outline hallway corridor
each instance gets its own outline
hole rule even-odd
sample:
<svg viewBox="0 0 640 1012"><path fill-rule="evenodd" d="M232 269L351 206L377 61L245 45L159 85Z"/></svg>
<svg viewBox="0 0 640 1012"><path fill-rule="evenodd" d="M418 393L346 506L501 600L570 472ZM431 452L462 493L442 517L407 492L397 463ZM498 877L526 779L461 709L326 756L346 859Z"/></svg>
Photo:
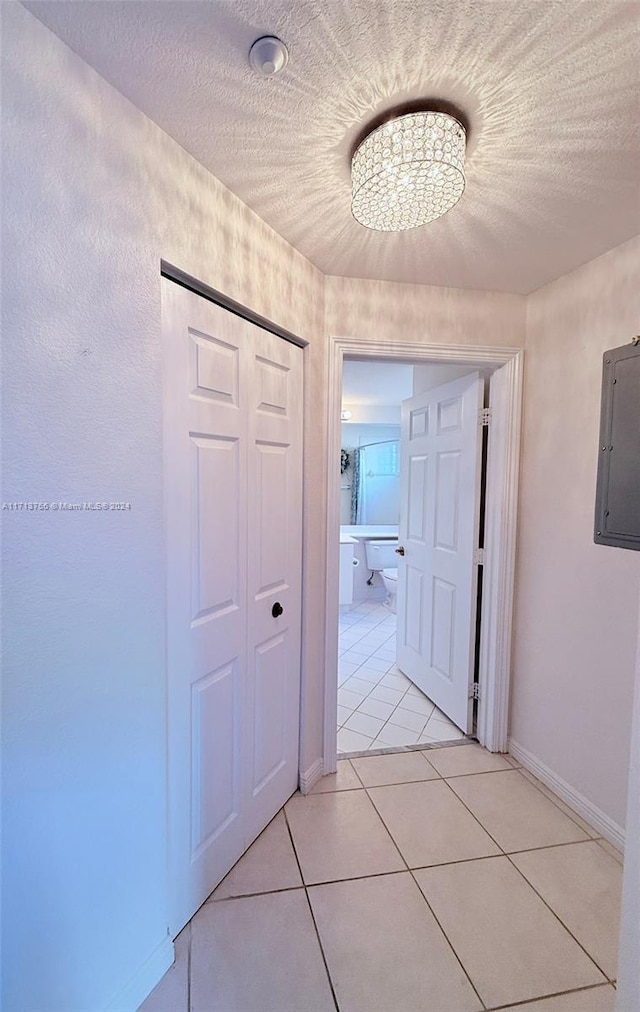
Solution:
<svg viewBox="0 0 640 1012"><path fill-rule="evenodd" d="M614 1012L621 862L618 852L509 756L492 755L476 744L453 745L338 761L338 774L321 779L309 796L294 795L208 899L176 940L176 961L139 1012L477 1012L500 1009L508 1012Z"/></svg>

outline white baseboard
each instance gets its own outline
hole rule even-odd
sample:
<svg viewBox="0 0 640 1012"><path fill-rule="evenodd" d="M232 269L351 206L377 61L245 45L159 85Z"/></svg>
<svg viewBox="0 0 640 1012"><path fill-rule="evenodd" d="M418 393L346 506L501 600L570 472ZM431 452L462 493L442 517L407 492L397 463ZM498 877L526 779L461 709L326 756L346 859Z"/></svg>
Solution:
<svg viewBox="0 0 640 1012"><path fill-rule="evenodd" d="M105 1012L135 1012L171 966L175 959L174 942L167 936L163 941L150 955L136 974L107 1007Z"/></svg>
<svg viewBox="0 0 640 1012"><path fill-rule="evenodd" d="M625 831L600 809L559 776L539 759L511 738L508 742L508 750L523 766L556 794L565 803L619 850L624 852Z"/></svg>
<svg viewBox="0 0 640 1012"><path fill-rule="evenodd" d="M323 774L323 762L322 758L318 758L306 771L300 773L299 780L299 784L300 790L303 795L307 794L319 780Z"/></svg>

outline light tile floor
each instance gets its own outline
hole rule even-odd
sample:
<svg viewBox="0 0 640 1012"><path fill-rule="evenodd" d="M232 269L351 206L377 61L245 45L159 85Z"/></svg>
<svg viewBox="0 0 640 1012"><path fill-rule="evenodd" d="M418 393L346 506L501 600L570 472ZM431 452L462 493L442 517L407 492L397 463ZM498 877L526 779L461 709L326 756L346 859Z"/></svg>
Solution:
<svg viewBox="0 0 640 1012"><path fill-rule="evenodd" d="M338 751L342 753L455 740L463 737L462 732L396 667L396 615L379 602L363 602L341 610L339 638L338 705Z"/></svg>
<svg viewBox="0 0 640 1012"><path fill-rule="evenodd" d="M175 963L139 1012L429 1012L613 1012L622 866L620 854L510 757L491 755L475 743L339 760L337 774L322 779L308 796L294 795L218 887L177 939Z"/></svg>

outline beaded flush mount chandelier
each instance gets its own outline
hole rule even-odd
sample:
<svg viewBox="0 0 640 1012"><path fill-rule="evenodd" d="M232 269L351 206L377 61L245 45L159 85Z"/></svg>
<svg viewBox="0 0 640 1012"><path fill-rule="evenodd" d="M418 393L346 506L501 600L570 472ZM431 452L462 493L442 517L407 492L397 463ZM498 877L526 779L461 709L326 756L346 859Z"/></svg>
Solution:
<svg viewBox="0 0 640 1012"><path fill-rule="evenodd" d="M357 221L371 229L383 231L401 231L421 226L442 216L458 202L465 188L465 165L466 131L457 119L446 113L425 111L407 113L380 125L365 137L355 150L352 160L352 212Z"/></svg>

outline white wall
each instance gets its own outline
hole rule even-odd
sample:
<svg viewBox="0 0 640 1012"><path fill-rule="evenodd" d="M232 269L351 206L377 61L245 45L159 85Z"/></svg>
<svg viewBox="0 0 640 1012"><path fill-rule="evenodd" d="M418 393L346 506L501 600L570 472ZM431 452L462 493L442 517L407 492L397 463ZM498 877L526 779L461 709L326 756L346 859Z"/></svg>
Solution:
<svg viewBox="0 0 640 1012"><path fill-rule="evenodd" d="M633 681L638 620L639 554L593 544L593 525L598 448L602 352L630 341L637 332L640 309L640 237L617 248L528 297L525 375L525 412L522 457L511 734L514 739L620 826L624 826Z"/></svg>
<svg viewBox="0 0 640 1012"><path fill-rule="evenodd" d="M343 364L342 389L343 408L347 407L355 412L352 421L370 422L399 421L399 406L402 401L411 396L413 385L413 368L411 364L377 362L372 360L358 361L346 359ZM385 417L385 409L395 409L398 413L396 418Z"/></svg>
<svg viewBox="0 0 640 1012"><path fill-rule="evenodd" d="M525 338L525 298L520 295L415 285L328 276L325 280L325 327L327 334L367 340L468 345L523 347Z"/></svg>
<svg viewBox="0 0 640 1012"><path fill-rule="evenodd" d="M458 379L477 371L464 365L427 365L415 365L413 376L413 395L427 392L435 387Z"/></svg>
<svg viewBox="0 0 640 1012"><path fill-rule="evenodd" d="M325 357L322 346L322 276L166 135L123 98L19 4L2 5L4 61L3 122L4 500L130 500L133 509L122 513L4 513L4 585L3 788L4 900L3 987L6 1012L96 1012L112 1001L124 1012L128 1003L116 997L132 981L144 979L143 963L166 942L165 875L165 706L160 333L160 258L164 258L308 340L307 420L313 420L306 448L306 586L313 586L313 615L305 617L305 648L312 675L304 703L303 762L308 765L320 754L322 690L323 510Z"/></svg>
<svg viewBox="0 0 640 1012"><path fill-rule="evenodd" d="M400 401L397 405L362 404L342 399L342 409L351 411L351 418L348 423L343 423L343 434L347 425L399 425L401 416Z"/></svg>
<svg viewBox="0 0 640 1012"><path fill-rule="evenodd" d="M400 421L398 417L394 423L389 424L385 423L342 423L341 428L342 447L356 447L373 442L397 439L400 437Z"/></svg>
<svg viewBox="0 0 640 1012"><path fill-rule="evenodd" d="M622 911L621 920L616 1012L636 1012L640 1007L640 963L638 957L640 950L640 634L637 644L629 778Z"/></svg>

